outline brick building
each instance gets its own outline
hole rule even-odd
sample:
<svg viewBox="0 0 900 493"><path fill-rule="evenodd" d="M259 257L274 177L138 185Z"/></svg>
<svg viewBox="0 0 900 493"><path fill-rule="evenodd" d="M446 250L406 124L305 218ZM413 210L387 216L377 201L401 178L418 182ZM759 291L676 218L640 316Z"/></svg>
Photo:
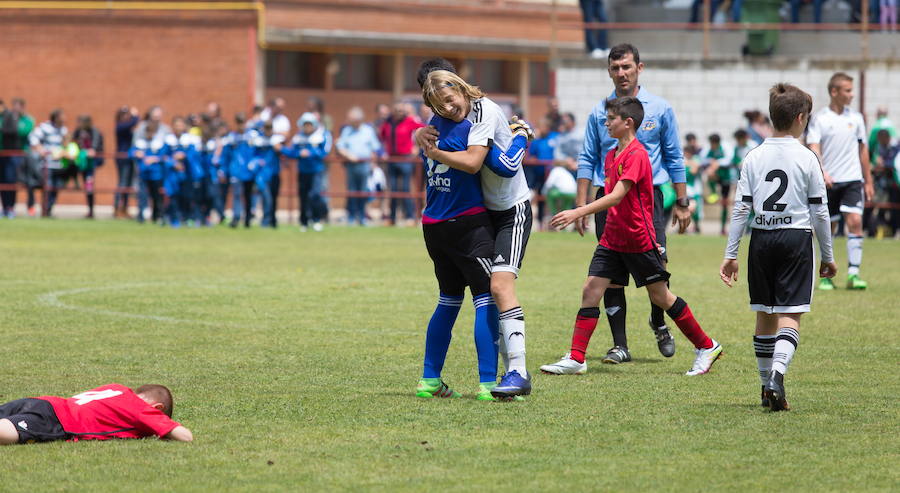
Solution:
<svg viewBox="0 0 900 493"><path fill-rule="evenodd" d="M351 105L361 105L369 114L376 103L420 98L413 73L421 58L440 54L454 61L465 76L473 78L497 101L521 106L529 113L543 112L554 82L548 67L549 44L553 36L550 1L462 0L451 2L428 0L274 0L262 2L173 1L117 2L0 2L0 45L5 49L0 61L0 98L7 100L21 96L27 100L27 110L40 123L55 108L64 108L70 129L78 114L91 114L112 148L114 111L122 105L134 105L143 110L156 103L164 107L165 118L201 110L207 101L219 101L227 117L278 95L287 98L289 116L293 121L304 109L307 96L319 95L337 125ZM579 31L556 32L557 46L569 51L581 49ZM565 22L581 19L573 1L562 1L556 15ZM111 163L97 175L100 189L114 186L114 167ZM98 204L109 204L112 195L99 193ZM80 199L72 194L63 200L77 203Z"/></svg>

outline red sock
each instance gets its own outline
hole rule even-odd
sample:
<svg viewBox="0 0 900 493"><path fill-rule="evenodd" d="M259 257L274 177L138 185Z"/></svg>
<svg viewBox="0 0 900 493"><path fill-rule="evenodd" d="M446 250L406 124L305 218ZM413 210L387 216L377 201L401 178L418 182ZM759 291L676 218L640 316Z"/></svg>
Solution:
<svg viewBox="0 0 900 493"><path fill-rule="evenodd" d="M598 323L599 315L599 308L584 308L580 309L576 318L572 339L572 344L570 352L571 358L580 363L584 363L586 350L588 346L590 339Z"/></svg>
<svg viewBox="0 0 900 493"><path fill-rule="evenodd" d="M666 311L682 332L694 345L697 349L708 349L713 347L712 341L702 329L684 300L679 297L673 305Z"/></svg>

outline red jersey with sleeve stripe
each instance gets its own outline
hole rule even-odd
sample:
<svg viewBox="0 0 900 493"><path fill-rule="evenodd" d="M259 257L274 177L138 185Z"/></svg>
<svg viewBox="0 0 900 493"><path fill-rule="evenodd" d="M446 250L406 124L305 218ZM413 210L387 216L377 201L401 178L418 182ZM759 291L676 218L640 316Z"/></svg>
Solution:
<svg viewBox="0 0 900 493"><path fill-rule="evenodd" d="M635 139L616 157L616 148L610 150L605 159L605 191L610 194L619 181L627 180L634 183L620 203L608 210L606 225L599 244L614 251L629 253L642 253L656 248L655 230L653 226L653 194L652 169L647 151L638 140Z"/></svg>
<svg viewBox="0 0 900 493"><path fill-rule="evenodd" d="M115 438L142 438L155 435L161 438L180 425L161 411L152 407L129 388L118 384L108 384L69 398L50 396L36 397L50 403L63 430L70 436L69 440L105 440Z"/></svg>

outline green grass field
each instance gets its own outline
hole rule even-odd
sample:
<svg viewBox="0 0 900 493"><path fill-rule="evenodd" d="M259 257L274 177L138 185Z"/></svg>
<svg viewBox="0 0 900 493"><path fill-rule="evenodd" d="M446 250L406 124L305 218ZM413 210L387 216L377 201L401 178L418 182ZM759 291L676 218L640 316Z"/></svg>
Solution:
<svg viewBox="0 0 900 493"><path fill-rule="evenodd" d="M725 239L714 237L674 237L670 242L672 290L687 300L705 329L725 346L725 356L707 376L685 377L694 356L687 341L677 333L677 353L670 361L660 356L645 321L649 311L645 292L628 288L631 364L612 366L599 364L611 342L604 319L593 338L587 376L541 376L536 369L566 353L593 242L570 234L535 234L531 239L519 288L528 325L528 359L536 390L524 403L476 402L477 376L470 301L462 309L443 377L466 397L455 401L415 399L414 386L420 375L425 326L436 301L436 283L418 230L332 228L321 234L282 230L172 230L120 222L0 221L0 338L0 402L39 394L70 395L108 382L169 384L176 396L175 418L194 431L194 444L150 440L43 444L2 448L1 491L68 490L284 491L293 490L424 491L428 490L623 491L896 491L900 482L900 344L897 335L900 294L900 242L867 241L862 276L870 283L870 291L819 293L801 328L802 340L787 379L791 412L773 414L758 407L759 384L751 341L754 314L749 311L744 272L736 289L727 289L717 276ZM844 240L835 242L842 287L845 259Z"/></svg>

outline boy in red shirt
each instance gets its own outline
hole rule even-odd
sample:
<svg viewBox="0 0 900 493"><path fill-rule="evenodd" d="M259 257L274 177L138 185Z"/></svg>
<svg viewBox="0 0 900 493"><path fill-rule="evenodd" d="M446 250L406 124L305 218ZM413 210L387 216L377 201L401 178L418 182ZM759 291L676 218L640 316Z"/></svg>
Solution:
<svg viewBox="0 0 900 493"><path fill-rule="evenodd" d="M670 276L663 266L657 245L653 223L653 195L652 170L647 151L634 136L644 117L643 108L639 100L633 97L623 97L608 101L606 125L612 137L618 139L618 146L607 154L604 161L607 195L585 206L561 212L553 217L551 225L561 230L579 218L609 209L606 226L592 259L582 296L582 304L575 322L571 351L556 364L541 368L543 372L554 374L583 374L587 370L584 355L591 336L597 325L600 312L598 306L609 284L627 285L629 273L634 279L637 287L646 286L652 302L665 310L696 349L696 357L692 367L686 374L690 376L707 373L721 354L723 347L706 335L683 300L669 291L666 282Z"/></svg>
<svg viewBox="0 0 900 493"><path fill-rule="evenodd" d="M86 440L106 440L114 438L141 438L152 436L180 441L192 441L193 437L191 431L171 419L173 402L170 390L162 385L143 385L133 392L130 388L117 384L108 384L68 398L49 396L21 399L0 405L0 445L65 440L71 441Z"/></svg>

